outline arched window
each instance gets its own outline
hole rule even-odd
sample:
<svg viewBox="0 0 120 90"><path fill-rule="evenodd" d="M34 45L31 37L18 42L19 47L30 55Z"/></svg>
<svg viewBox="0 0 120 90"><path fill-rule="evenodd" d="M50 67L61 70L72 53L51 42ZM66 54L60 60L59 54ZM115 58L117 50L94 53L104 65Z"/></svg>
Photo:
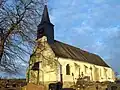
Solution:
<svg viewBox="0 0 120 90"><path fill-rule="evenodd" d="M84 66L85 70L85 74L87 74L88 68L85 64Z"/></svg>
<svg viewBox="0 0 120 90"><path fill-rule="evenodd" d="M66 75L70 75L70 67L68 63L66 66Z"/></svg>

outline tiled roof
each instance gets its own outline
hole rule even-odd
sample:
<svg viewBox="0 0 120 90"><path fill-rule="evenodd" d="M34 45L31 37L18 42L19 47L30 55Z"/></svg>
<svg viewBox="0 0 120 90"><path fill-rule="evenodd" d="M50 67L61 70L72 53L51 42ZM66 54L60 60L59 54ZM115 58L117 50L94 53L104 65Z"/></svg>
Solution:
<svg viewBox="0 0 120 90"><path fill-rule="evenodd" d="M100 56L87 52L79 48L77 48L73 46L60 42L55 40L53 44L50 44L50 45L56 56L57 56L65 58L69 58L75 60L86 62L97 65L102 66L109 67L101 58Z"/></svg>

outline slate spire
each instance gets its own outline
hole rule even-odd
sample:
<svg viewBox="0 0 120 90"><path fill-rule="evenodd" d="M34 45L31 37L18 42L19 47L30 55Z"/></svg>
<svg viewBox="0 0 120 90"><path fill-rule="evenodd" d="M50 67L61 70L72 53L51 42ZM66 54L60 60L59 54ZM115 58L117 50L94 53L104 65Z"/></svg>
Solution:
<svg viewBox="0 0 120 90"><path fill-rule="evenodd" d="M37 35L37 39L39 39L43 37L44 36L48 37L47 38L47 42L50 44L54 43L54 26L50 21L49 15L48 12L47 5L44 6L44 11L43 12L41 21L39 25L38 26Z"/></svg>
<svg viewBox="0 0 120 90"><path fill-rule="evenodd" d="M47 5L45 5L44 8L43 14L42 15L41 24L45 22L50 23L50 20L48 12Z"/></svg>

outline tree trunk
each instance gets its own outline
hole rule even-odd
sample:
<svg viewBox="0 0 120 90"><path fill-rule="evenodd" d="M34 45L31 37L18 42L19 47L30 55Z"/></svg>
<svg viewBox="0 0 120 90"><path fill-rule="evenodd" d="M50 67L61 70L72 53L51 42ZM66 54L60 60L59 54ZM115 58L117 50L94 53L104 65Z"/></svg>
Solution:
<svg viewBox="0 0 120 90"><path fill-rule="evenodd" d="M18 24L13 24L10 29L9 29L7 33L5 33L4 35L3 30L4 29L0 28L0 64L1 62L4 51L4 44L6 40L11 33L17 25Z"/></svg>
<svg viewBox="0 0 120 90"><path fill-rule="evenodd" d="M4 50L4 36L3 31L4 30L0 29L1 30L0 35L0 64L2 59L2 58Z"/></svg>
<svg viewBox="0 0 120 90"><path fill-rule="evenodd" d="M1 38L0 36L1 41L0 39L0 63L3 55L4 49L4 42Z"/></svg>

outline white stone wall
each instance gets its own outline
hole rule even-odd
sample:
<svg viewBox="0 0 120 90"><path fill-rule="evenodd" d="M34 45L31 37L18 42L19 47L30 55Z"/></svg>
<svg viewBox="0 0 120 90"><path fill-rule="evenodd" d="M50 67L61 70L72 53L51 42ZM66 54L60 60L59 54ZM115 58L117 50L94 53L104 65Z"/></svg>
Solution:
<svg viewBox="0 0 120 90"><path fill-rule="evenodd" d="M112 69L110 68L96 65L85 62L80 61L76 60L69 59L58 57L57 58L47 42L47 39L44 35L44 37L40 39L37 41L38 45L38 46L35 47L34 52L35 55L31 56L30 61L30 65L27 70L27 72L29 75L29 81L27 77L27 80L31 83L35 83L36 85L38 78L38 71L35 71L31 70L31 68L34 64L35 62L42 61L40 64L39 71L39 83L43 83L41 84L55 82L60 81L60 71L61 71L63 75L63 82L70 83L76 82L77 79L79 75L79 67L80 69L80 73L81 75L83 71L83 76L90 76L90 80L95 81L101 81L99 82L106 81L114 81L115 79L114 73ZM66 75L66 65L69 64L70 66L70 75ZM60 70L60 64L62 67ZM73 78L72 74L73 72L74 76ZM106 69L106 74L105 72ZM62 71L61 70L62 68Z"/></svg>
<svg viewBox="0 0 120 90"><path fill-rule="evenodd" d="M47 39L44 35L43 38L42 38L38 40L37 39L37 44L35 48L33 53L35 54L31 56L30 61L30 65L27 71L29 74L29 80L26 80L30 82L28 83L35 83L36 85L38 78L38 71L35 71L31 70L31 69L34 64L34 63L39 61L40 62L39 66L40 64L39 71L39 83L41 83L50 82L48 81L53 82L57 81L58 77L57 76L57 71L58 63L55 59L55 55L47 42Z"/></svg>
<svg viewBox="0 0 120 90"><path fill-rule="evenodd" d="M96 65L80 61L76 61L71 59L59 58L58 60L62 66L63 80L66 81L72 81L73 83L73 79L72 72L74 74L74 78L78 78L79 74L79 67L80 69L80 75L83 71L83 75L86 76L90 76L90 79L94 81L114 81L114 77L113 79L114 75L113 77L112 74L109 73L113 73L113 70L110 68ZM69 64L70 66L70 75L66 75L66 65ZM96 73L95 68L97 68L97 72ZM87 66L86 70L85 71L85 66ZM107 70L105 74L105 72L104 68L105 69ZM90 69L91 67L92 69L93 70ZM95 78L96 75L97 78Z"/></svg>

